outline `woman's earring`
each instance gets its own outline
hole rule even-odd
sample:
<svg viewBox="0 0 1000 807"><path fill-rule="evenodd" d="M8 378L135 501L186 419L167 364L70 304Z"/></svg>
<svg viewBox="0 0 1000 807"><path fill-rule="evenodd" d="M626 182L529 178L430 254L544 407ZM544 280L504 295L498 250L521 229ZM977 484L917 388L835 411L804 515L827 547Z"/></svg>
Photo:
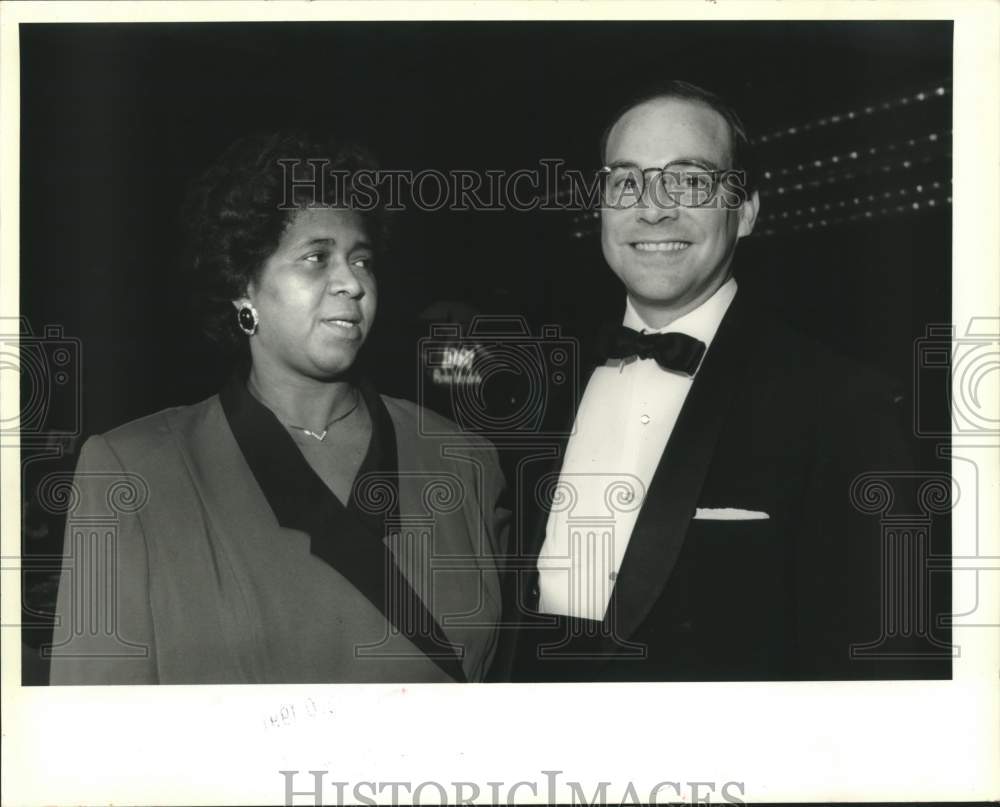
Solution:
<svg viewBox="0 0 1000 807"><path fill-rule="evenodd" d="M237 320L239 328L247 335L251 336L256 332L259 322L258 314L253 305L249 303L244 303L237 311Z"/></svg>

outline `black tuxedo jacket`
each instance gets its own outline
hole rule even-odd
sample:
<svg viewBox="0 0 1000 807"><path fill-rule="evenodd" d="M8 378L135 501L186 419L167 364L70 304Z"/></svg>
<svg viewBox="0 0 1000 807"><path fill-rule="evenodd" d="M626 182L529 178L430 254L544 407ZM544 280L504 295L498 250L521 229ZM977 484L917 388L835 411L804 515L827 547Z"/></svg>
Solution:
<svg viewBox="0 0 1000 807"><path fill-rule="evenodd" d="M947 677L948 669L910 658L912 640L896 635L885 645L882 522L852 499L852 485L862 474L911 468L910 453L902 434L901 397L880 374L829 350L756 311L745 295L736 295L699 370L646 494L603 623L537 614L537 573L534 568L548 513L543 501L532 519L519 568L507 576L508 622L519 623L501 657L514 681L769 680ZM697 508L732 508L768 514L757 521L694 518ZM872 657L853 645L867 645L894 656ZM557 472L560 462L535 474ZM539 487L529 478L522 489Z"/></svg>

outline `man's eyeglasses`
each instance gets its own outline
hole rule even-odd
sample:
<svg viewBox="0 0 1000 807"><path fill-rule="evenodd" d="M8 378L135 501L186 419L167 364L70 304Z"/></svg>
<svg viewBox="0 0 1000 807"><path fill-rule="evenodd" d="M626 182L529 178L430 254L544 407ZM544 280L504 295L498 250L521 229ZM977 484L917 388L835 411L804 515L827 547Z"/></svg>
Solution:
<svg viewBox="0 0 1000 807"><path fill-rule="evenodd" d="M661 207L699 207L707 205L715 199L723 178L742 173L731 169L716 170L697 163L685 162L672 162L661 168L642 168L632 165L607 166L599 170L601 185L602 206L618 209L625 209L638 205L647 189L647 174L654 174L649 189L649 204ZM727 199L727 206L740 206Z"/></svg>

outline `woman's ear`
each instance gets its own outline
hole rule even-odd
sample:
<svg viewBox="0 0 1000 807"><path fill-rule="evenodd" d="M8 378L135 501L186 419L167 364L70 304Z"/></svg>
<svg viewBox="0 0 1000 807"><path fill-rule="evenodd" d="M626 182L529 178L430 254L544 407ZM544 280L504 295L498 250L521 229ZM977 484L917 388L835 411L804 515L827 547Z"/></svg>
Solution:
<svg viewBox="0 0 1000 807"><path fill-rule="evenodd" d="M241 296L232 300L232 304L237 311L243 307L248 305L252 305L252 299L254 292L252 281L248 281L246 288Z"/></svg>

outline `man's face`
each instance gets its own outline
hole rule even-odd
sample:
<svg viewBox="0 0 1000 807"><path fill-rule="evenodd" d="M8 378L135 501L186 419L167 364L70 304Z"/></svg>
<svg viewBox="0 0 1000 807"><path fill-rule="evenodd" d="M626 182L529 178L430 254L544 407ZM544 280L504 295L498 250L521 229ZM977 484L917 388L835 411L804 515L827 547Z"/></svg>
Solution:
<svg viewBox="0 0 1000 807"><path fill-rule="evenodd" d="M602 208L602 249L609 266L623 282L638 313L651 327L660 328L704 302L730 277L730 266L738 239L752 232L759 201L755 192L736 209L726 209L718 199L702 207L681 207L648 190L639 203L625 209ZM649 101L626 112L610 131L605 158L607 165L630 164L643 168L659 168L671 162L693 162L718 170L732 169L732 146L728 124L718 112L699 102L670 98ZM647 186L653 184L654 172L647 172Z"/></svg>

